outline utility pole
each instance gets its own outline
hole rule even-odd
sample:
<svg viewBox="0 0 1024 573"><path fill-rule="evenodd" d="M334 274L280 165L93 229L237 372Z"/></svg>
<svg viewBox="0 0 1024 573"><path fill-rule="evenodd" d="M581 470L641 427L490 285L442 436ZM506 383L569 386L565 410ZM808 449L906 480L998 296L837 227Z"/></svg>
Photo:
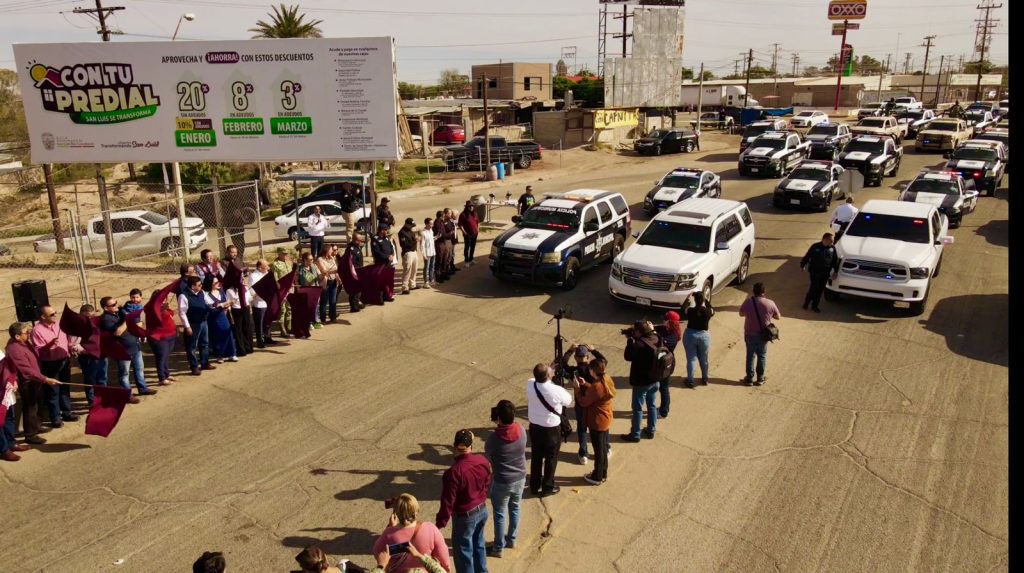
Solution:
<svg viewBox="0 0 1024 573"><path fill-rule="evenodd" d="M932 46L932 41L937 37L934 35L929 35L924 38L925 42L921 46L926 48L922 73L922 78L920 96L921 101L923 102L925 98L925 88L928 66L928 61L930 50Z"/></svg>
<svg viewBox="0 0 1024 573"><path fill-rule="evenodd" d="M701 124L700 120L701 116L703 99L704 67L703 61L700 68L698 101L697 106L697 111L695 131L696 131L699 139L699 135Z"/></svg>
<svg viewBox="0 0 1024 573"><path fill-rule="evenodd" d="M940 93L942 74L945 56L941 54L940 59L940 64L937 76L936 85L935 92L936 90L934 104L936 108L939 103L940 99L939 100Z"/></svg>
<svg viewBox="0 0 1024 573"><path fill-rule="evenodd" d="M738 59L734 61L734 76L739 76L739 65L742 60Z"/></svg>
<svg viewBox="0 0 1024 573"><path fill-rule="evenodd" d="M750 75L752 64L753 56L753 52L752 47L748 53L747 59L746 72L745 88L744 101L744 109L748 108L749 92Z"/></svg>
<svg viewBox="0 0 1024 573"><path fill-rule="evenodd" d="M489 79L485 76L483 79L483 87L482 91L484 124L485 152L487 173L489 174L489 169L491 165L491 142L489 134L488 92L488 85Z"/></svg>
<svg viewBox="0 0 1024 573"><path fill-rule="evenodd" d="M774 48L772 62L772 71L774 79L773 86L773 93L776 97L778 95L777 90L778 73L777 68L777 60L779 48L779 43L772 43Z"/></svg>
<svg viewBox="0 0 1024 573"><path fill-rule="evenodd" d="M109 205L105 179L99 163L95 165L98 188L98 192L104 226L104 230L108 263L113 265L115 261ZM103 7L102 0L95 0L96 9L76 8L72 11L77 14L85 14L93 17L98 21L99 29L97 33L101 35L103 42L110 42L111 32L107 25L107 19L113 12L126 9L122 6ZM187 237L184 231L184 210L182 201L179 205L179 229L181 238Z"/></svg>
<svg viewBox="0 0 1024 573"><path fill-rule="evenodd" d="M793 67L792 70L792 74L794 78L797 77L798 68L798 64L800 59L798 54L794 53L791 57Z"/></svg>
<svg viewBox="0 0 1024 573"><path fill-rule="evenodd" d="M837 79L836 92L834 104L834 111L838 111L841 97L841 89L843 70L845 66L845 57L847 53L846 48L846 44L849 20L843 20L843 32L841 40L841 49L839 55L836 60L837 64Z"/></svg>
<svg viewBox="0 0 1024 573"><path fill-rule="evenodd" d="M906 75L910 73L910 68L912 56L912 53L905 53L906 56L904 64L904 75Z"/></svg>
<svg viewBox="0 0 1024 573"><path fill-rule="evenodd" d="M622 58L627 58L627 39L632 37L634 35L628 32L628 19L634 17L633 14L628 14L628 5L623 3L623 13L620 15L614 15L612 19L621 19L623 23L622 26L622 33L613 35L613 38L622 38Z"/></svg>
<svg viewBox="0 0 1024 573"><path fill-rule="evenodd" d="M602 3L599 15L598 48L597 77L604 78L604 61L606 57L607 23L607 3Z"/></svg>
<svg viewBox="0 0 1024 573"><path fill-rule="evenodd" d="M983 72L984 70L985 56L991 36L991 30L995 27L999 20L993 20L991 17L991 10L1001 8L1002 4L996 5L992 4L990 0L986 0L984 4L978 5L977 9L985 12L984 19L978 20L978 31L982 38L976 47L979 52L979 57L977 63L977 77L974 100L978 101L982 100L980 91Z"/></svg>
<svg viewBox="0 0 1024 573"><path fill-rule="evenodd" d="M963 54L962 53L959 57L957 72L958 73L963 73L965 55Z"/></svg>
<svg viewBox="0 0 1024 573"><path fill-rule="evenodd" d="M52 225L55 241L57 254L65 252L63 230L61 224L56 193L52 173L52 164L46 163L43 167L45 183L47 190Z"/></svg>

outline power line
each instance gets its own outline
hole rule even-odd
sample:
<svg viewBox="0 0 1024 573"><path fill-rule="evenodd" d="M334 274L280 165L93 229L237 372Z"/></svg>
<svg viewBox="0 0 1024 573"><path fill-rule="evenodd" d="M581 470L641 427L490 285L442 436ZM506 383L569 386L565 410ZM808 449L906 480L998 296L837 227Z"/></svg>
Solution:
<svg viewBox="0 0 1024 573"><path fill-rule="evenodd" d="M95 0L96 9L75 8L72 13L81 14L86 14L93 17L98 21L99 27L98 33L102 35L102 39L105 43L110 41L111 30L107 26L106 19L111 16L114 12L126 9L122 6L106 7L102 6L101 0Z"/></svg>
<svg viewBox="0 0 1024 573"><path fill-rule="evenodd" d="M977 78L975 90L975 101L980 101L980 90L985 60L985 55L991 36L991 31L999 21L991 19L991 10L1001 8L1002 4L996 5L992 4L991 0L986 0L984 4L977 6L977 9L985 13L983 23L979 21L979 29L981 33L981 41L977 47L980 53L977 63Z"/></svg>

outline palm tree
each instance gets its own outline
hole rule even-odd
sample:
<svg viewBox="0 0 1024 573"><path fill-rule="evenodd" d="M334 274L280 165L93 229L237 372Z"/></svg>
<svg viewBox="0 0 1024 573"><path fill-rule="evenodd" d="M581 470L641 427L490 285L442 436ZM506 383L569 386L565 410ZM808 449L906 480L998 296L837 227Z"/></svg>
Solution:
<svg viewBox="0 0 1024 573"><path fill-rule="evenodd" d="M323 34L318 26L323 20L315 20L304 22L305 15L298 13L299 5L285 6L282 2L279 6L272 6L273 12L270 16L270 23L259 20L255 28L248 30L255 33L254 38L320 38Z"/></svg>

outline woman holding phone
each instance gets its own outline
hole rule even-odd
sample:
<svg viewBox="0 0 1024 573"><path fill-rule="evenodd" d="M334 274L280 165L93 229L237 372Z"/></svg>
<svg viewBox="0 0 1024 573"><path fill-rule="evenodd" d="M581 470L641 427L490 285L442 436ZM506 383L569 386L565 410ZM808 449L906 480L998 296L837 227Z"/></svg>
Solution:
<svg viewBox="0 0 1024 573"><path fill-rule="evenodd" d="M442 534L432 522L418 522L419 503L414 496L404 493L389 501L392 511L388 525L374 544L373 554L377 556L379 565L381 553L390 557L385 561L387 573L405 573L427 568L425 560L419 558L412 550L415 545L415 551L433 559L446 571L450 570L448 547ZM389 546L399 546L393 548L401 552L389 551ZM408 543L404 548L400 546Z"/></svg>

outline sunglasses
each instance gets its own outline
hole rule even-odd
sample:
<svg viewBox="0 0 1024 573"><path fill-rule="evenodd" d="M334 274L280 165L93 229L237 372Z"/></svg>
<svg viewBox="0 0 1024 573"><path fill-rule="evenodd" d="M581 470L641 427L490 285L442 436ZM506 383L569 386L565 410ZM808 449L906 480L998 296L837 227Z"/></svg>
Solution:
<svg viewBox="0 0 1024 573"><path fill-rule="evenodd" d="M107 308L117 307L120 304L117 302L113 302L109 304L108 303Z"/></svg>
<svg viewBox="0 0 1024 573"><path fill-rule="evenodd" d="M56 312L52 312L52 313L44 315L43 314L43 318L50 318L58 315L60 313Z"/></svg>

